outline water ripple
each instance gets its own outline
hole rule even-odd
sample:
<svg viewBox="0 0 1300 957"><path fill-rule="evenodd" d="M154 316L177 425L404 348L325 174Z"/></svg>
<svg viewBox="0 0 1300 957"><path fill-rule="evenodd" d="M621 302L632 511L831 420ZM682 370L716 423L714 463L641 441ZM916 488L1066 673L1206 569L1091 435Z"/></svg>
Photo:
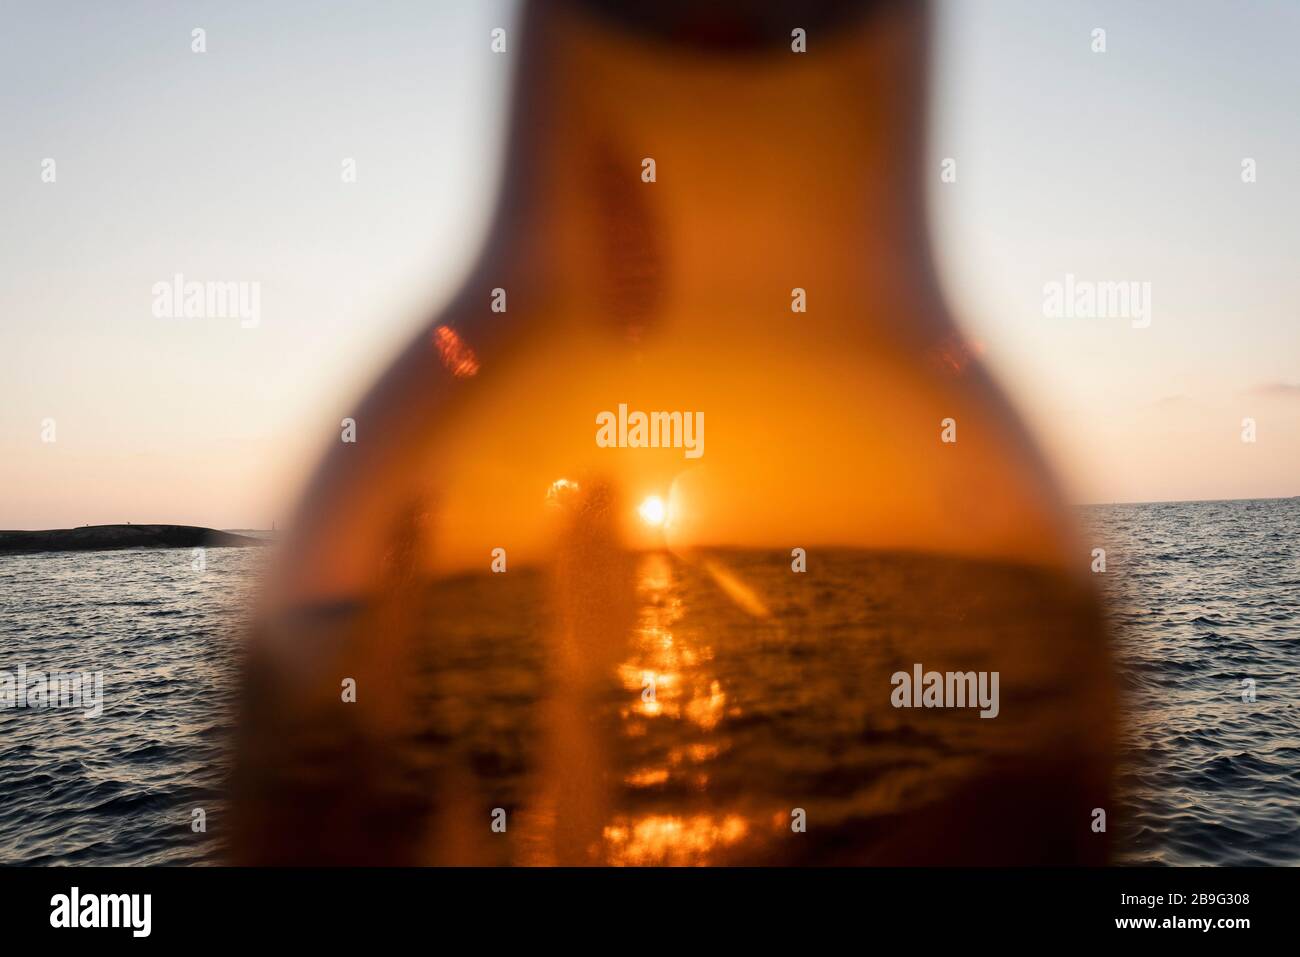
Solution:
<svg viewBox="0 0 1300 957"><path fill-rule="evenodd" d="M1100 506L1082 510L1092 543L1107 550L1107 572L1101 576L1112 610L1125 701L1123 791L1126 804L1115 825L1122 863L1179 865L1294 865L1300 862L1300 776L1295 768L1300 749L1300 642L1300 581L1295 543L1300 533L1300 499ZM1243 700L1245 678L1254 680L1255 701Z"/></svg>
<svg viewBox="0 0 1300 957"><path fill-rule="evenodd" d="M219 715L234 693L237 657L233 652L249 595L265 556L261 549L208 549L203 573L193 570L191 549L0 556L0 632L5 638L1 670L103 672L103 714L91 718L78 709L0 709L0 864L190 864L214 862L219 856L227 724ZM191 812L199 806L207 813L207 832L193 832Z"/></svg>

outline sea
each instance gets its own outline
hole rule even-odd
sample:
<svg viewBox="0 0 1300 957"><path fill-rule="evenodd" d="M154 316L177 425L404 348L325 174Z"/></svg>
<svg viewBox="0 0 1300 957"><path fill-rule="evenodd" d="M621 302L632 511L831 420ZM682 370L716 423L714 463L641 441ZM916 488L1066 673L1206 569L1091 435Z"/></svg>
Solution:
<svg viewBox="0 0 1300 957"><path fill-rule="evenodd" d="M1092 506L1081 513L1092 547L1106 549L1106 571L1099 575L1115 626L1118 675L1124 697L1122 790L1132 805L1118 832L1119 862L1142 865L1297 865L1300 859L1300 498Z"/></svg>
<svg viewBox="0 0 1300 957"><path fill-rule="evenodd" d="M635 632L609 678L628 692L609 712L622 731L619 788L602 834L602 860L612 863L727 863L787 824L788 795L773 793L773 782L799 781L815 824L833 817L859 821L888 802L907 803L918 780L928 789L983 740L977 714L945 715L943 726L877 705L877 686L861 687L860 675L908 667L911 634L927 634L936 656L972 626L993 623L1030 649L1051 613L1053 584L1017 570L906 556L812 553L823 565L804 590L790 575L765 578L768 559L758 554L721 554L689 564L661 554L640 559ZM226 790L241 668L240 645L271 548L211 548L197 565L194 549L0 555L0 675L19 669L103 674L102 709L0 708L0 865L192 865L221 863L228 856ZM1115 802L1107 808L1111 860L1126 865L1300 865L1300 499L1087 506L1078 518L1110 627L1119 709ZM522 642L507 656L484 656L470 626L442 629L438 662L448 700L429 704L448 724L425 735L446 753L461 753L497 794L527 793L529 754L545 750L532 714L544 694L541 651ZM1040 693L1021 695L1004 685L1003 720L1061 735L1060 674L1042 671ZM440 607L501 606L483 587L443 583ZM932 606L938 582L979 582L959 615ZM713 612L716 588L744 595L742 614ZM832 604L855 593L851 611ZM647 675L659 690L646 698Z"/></svg>

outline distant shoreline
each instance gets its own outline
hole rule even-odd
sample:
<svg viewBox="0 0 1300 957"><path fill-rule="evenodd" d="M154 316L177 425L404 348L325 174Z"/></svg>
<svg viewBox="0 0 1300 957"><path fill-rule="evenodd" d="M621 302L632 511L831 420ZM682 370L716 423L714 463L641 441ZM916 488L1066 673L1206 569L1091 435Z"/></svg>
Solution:
<svg viewBox="0 0 1300 957"><path fill-rule="evenodd" d="M47 530L0 530L0 554L44 552L87 551L144 548L228 547L250 547L268 544L265 540L204 527L180 525L129 525L99 525Z"/></svg>

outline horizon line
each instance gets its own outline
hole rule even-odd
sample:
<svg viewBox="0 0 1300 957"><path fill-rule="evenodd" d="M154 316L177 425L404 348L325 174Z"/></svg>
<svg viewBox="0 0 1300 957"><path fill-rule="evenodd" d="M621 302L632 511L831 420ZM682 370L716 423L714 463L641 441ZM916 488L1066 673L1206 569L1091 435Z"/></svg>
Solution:
<svg viewBox="0 0 1300 957"><path fill-rule="evenodd" d="M1287 500L1300 497L1300 495L1275 495L1231 498L1177 499L1138 500L1122 501L1117 500L1103 501L1079 501L1065 503L1070 508L1125 505L1190 504L1222 502L1265 501ZM281 531L279 527L261 527L250 525L234 525L222 527L211 525L196 525L190 522L107 522L94 525L88 523L58 527L0 529L0 531L54 531L78 528L117 525L165 526L208 528L220 531Z"/></svg>

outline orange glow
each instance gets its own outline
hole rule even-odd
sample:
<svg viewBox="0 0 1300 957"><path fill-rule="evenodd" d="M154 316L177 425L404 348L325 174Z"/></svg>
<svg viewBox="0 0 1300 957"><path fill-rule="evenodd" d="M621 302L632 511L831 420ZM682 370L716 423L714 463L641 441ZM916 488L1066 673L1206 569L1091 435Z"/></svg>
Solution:
<svg viewBox="0 0 1300 957"><path fill-rule="evenodd" d="M446 325L438 325L433 332L433 340L445 367L454 377L461 378L474 376L479 370L479 362L473 350L460 339L456 332Z"/></svg>
<svg viewBox="0 0 1300 957"><path fill-rule="evenodd" d="M652 526L664 526L667 516L667 511L663 501L657 496L650 496L644 500L638 509L638 514L645 523Z"/></svg>
<svg viewBox="0 0 1300 957"><path fill-rule="evenodd" d="M620 822L605 828L604 837L609 862L616 865L701 865L713 862L716 852L740 843L749 831L749 825L743 817L732 813L722 818L701 814L688 817L650 815L631 822Z"/></svg>

